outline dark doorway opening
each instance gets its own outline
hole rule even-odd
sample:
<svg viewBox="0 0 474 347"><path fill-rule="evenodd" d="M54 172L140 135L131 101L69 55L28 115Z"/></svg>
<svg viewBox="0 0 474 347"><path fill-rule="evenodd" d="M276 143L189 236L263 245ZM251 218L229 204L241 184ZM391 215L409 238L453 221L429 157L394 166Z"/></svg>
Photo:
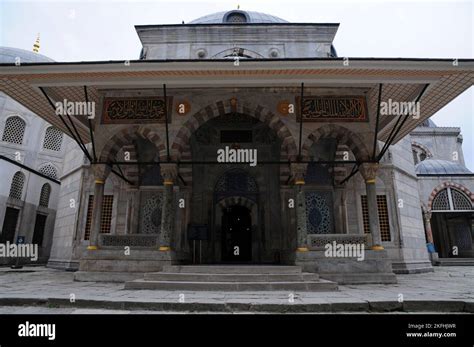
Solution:
<svg viewBox="0 0 474 347"><path fill-rule="evenodd" d="M252 236L251 217L250 210L242 206L236 206L238 205L224 208L222 219L222 262L235 262L237 263L248 262L252 261Z"/></svg>
<svg viewBox="0 0 474 347"><path fill-rule="evenodd" d="M2 232L0 236L0 243L4 243L8 242L13 243L14 241L15 233L19 215L20 210L15 208L7 207L6 209L4 221L2 229Z"/></svg>
<svg viewBox="0 0 474 347"><path fill-rule="evenodd" d="M464 213L448 212L446 213L433 213L431 221L432 230L435 248L440 258L461 257L474 257L474 251L473 242L474 238L473 221L474 216L470 213ZM453 252L456 248L456 254Z"/></svg>
<svg viewBox="0 0 474 347"><path fill-rule="evenodd" d="M33 238L33 244L38 244L38 247L42 247L43 240L47 216L42 214L37 214L35 224Z"/></svg>

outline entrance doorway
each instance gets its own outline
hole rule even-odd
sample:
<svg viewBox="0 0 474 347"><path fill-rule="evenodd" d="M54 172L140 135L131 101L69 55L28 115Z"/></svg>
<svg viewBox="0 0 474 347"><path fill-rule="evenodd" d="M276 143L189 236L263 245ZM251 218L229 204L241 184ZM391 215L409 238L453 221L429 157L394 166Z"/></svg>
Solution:
<svg viewBox="0 0 474 347"><path fill-rule="evenodd" d="M37 213L36 217L33 236L33 244L37 244L39 246L37 247L42 247L47 216L42 214Z"/></svg>
<svg viewBox="0 0 474 347"><path fill-rule="evenodd" d="M251 213L249 209L242 206L234 205L224 209L222 217L222 262L250 262L252 259L252 228Z"/></svg>
<svg viewBox="0 0 474 347"><path fill-rule="evenodd" d="M2 233L0 236L0 243L4 243L8 242L13 243L14 241L15 234L20 210L15 208L7 207L6 209L4 221L2 229Z"/></svg>
<svg viewBox="0 0 474 347"><path fill-rule="evenodd" d="M473 243L474 235L474 231L472 228L472 214L468 213L461 213L433 213L432 222L432 229L435 248L440 258L459 257L474 257Z"/></svg>

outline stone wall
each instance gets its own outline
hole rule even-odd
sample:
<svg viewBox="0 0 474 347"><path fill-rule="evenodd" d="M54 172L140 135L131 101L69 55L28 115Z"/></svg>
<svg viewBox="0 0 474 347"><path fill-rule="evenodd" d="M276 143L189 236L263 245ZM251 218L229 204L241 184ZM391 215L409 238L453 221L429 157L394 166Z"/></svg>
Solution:
<svg viewBox="0 0 474 347"><path fill-rule="evenodd" d="M74 245L77 239L77 222L79 213L84 207L84 202L81 198L81 193L83 185L83 172L84 156L82 152L74 142L67 145L67 153L65 157L64 168L64 173L61 179L61 186L59 194L59 200L50 259L48 263L49 267L69 269L76 269L78 266L78 261L74 254Z"/></svg>
<svg viewBox="0 0 474 347"><path fill-rule="evenodd" d="M393 164L393 181L395 197L398 206L399 244L399 252L393 252L389 255L393 260L393 266L395 272L402 273L432 271L426 247L426 241L423 223L420 196L418 189L418 181L415 173L413 159L411 152L411 141L409 137L406 137L390 149L391 160Z"/></svg>

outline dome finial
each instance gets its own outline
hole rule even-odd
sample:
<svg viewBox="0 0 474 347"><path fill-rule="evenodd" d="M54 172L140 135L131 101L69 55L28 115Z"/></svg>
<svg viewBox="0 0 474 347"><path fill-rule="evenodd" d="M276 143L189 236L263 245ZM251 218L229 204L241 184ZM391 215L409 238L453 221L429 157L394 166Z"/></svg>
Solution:
<svg viewBox="0 0 474 347"><path fill-rule="evenodd" d="M40 45L40 35L38 32L36 40L33 46L33 52L38 53L39 53Z"/></svg>
<svg viewBox="0 0 474 347"><path fill-rule="evenodd" d="M238 11L240 9L240 5L238 3L237 7Z"/></svg>

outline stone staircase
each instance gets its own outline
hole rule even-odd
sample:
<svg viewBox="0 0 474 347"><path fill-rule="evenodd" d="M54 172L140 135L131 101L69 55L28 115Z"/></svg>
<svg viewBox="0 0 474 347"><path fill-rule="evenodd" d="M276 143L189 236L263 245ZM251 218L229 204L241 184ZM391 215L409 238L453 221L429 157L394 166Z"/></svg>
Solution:
<svg viewBox="0 0 474 347"><path fill-rule="evenodd" d="M318 274L302 272L301 266L244 265L171 265L163 267L162 271L145 273L144 278L126 282L125 289L171 290L192 291L332 291L337 290L337 283L321 279Z"/></svg>
<svg viewBox="0 0 474 347"><path fill-rule="evenodd" d="M438 258L434 263L435 266L474 266L474 258Z"/></svg>

